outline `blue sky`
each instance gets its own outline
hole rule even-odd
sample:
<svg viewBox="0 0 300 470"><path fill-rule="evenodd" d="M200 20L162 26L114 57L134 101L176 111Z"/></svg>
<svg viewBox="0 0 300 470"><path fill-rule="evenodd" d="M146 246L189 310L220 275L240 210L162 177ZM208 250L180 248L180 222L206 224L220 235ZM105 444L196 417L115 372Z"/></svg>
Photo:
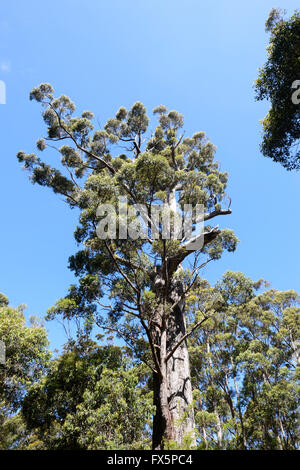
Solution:
<svg viewBox="0 0 300 470"><path fill-rule="evenodd" d="M296 1L285 0L280 4L265 0L240 1L224 0L207 2L192 0L104 1L98 0L52 0L49 4L33 1L10 0L1 5L0 28L0 78L7 86L7 104L0 105L1 139L0 205L1 209L0 253L0 290L8 296L12 305L27 304L27 315L43 316L49 306L65 293L74 276L67 270L68 258L77 248L73 239L78 213L69 209L63 201L49 190L31 184L15 158L18 150L35 151L35 141L44 134L40 107L29 100L29 91L41 82L51 82L57 94L66 93L75 102L79 110L90 109L102 125L121 105L129 107L136 101L142 101L150 112L156 105L163 104L184 114L186 136L203 129L218 148L217 157L222 169L229 172L228 194L232 197L232 214L219 220L220 227L233 228L241 241L235 254L226 254L221 260L209 265L201 275L213 283L227 270L242 271L253 279L264 278L276 289L300 289L300 245L299 234L300 174L288 172L259 153L260 121L267 112L268 104L254 101L253 85L258 69L265 62L268 37L264 30L264 23L272 6L284 7L290 15L299 5ZM65 340L62 328L55 322L47 325L52 348L60 346Z"/></svg>

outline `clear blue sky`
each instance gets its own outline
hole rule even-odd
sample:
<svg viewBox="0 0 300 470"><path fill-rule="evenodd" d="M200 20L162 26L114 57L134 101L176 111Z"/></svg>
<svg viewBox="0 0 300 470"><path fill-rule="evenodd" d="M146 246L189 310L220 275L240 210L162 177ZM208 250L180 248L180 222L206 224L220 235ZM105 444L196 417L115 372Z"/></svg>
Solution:
<svg viewBox="0 0 300 470"><path fill-rule="evenodd" d="M280 4L265 0L237 1L163 0L113 0L106 2L99 0L54 0L50 2L10 0L1 4L0 31L0 77L7 85L7 105L0 105L1 158L0 189L1 193L0 270L0 290L6 294L14 306L23 303L28 305L27 314L44 315L47 308L65 293L74 276L67 269L67 258L77 250L72 234L77 222L77 212L69 210L62 200L49 190L31 184L17 162L17 150L35 151L35 141L44 134L40 107L28 99L30 89L42 82L50 82L58 94L65 93L75 101L79 110L91 109L102 124L122 105L128 107L138 100L144 102L149 112L157 105L163 104L184 114L186 135L203 129L218 148L217 158L230 175L228 192L232 199L233 214L217 221L221 227L233 228L241 241L235 253L226 255L206 269L203 275L213 283L227 270L241 271L254 279L265 278L277 289L300 289L300 216L300 173L291 173L259 154L260 124L269 104L254 102L253 84L258 68L265 62L268 37L264 30L264 23L272 6L286 8L290 14L300 5L297 1L285 0ZM60 346L65 339L62 328L55 323L47 324L52 347Z"/></svg>

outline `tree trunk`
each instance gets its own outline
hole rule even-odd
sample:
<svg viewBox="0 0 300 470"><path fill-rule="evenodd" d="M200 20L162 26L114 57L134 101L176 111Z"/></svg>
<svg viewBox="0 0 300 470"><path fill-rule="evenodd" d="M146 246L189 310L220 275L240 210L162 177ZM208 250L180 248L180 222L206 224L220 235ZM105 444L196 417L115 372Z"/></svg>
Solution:
<svg viewBox="0 0 300 470"><path fill-rule="evenodd" d="M170 411L168 396L169 396L168 386L167 379L167 373L164 377L160 377L159 374L154 374L153 383L154 381L154 403L156 407L156 413L154 417L153 423L153 427L152 446L153 450L160 450L164 449L166 441L174 441L174 428Z"/></svg>
<svg viewBox="0 0 300 470"><path fill-rule="evenodd" d="M174 438L180 447L183 445L185 437L189 438L191 445L195 445L195 429L192 388L191 379L189 358L187 342L183 341L169 360L167 364L167 373L169 388L169 403L172 420L174 424ZM168 325L167 348L168 352L171 351L186 333L185 308L184 300L181 300L176 306L172 315L170 315ZM171 294L172 301L175 303L182 294L183 286L181 282L177 281L173 287Z"/></svg>
<svg viewBox="0 0 300 470"><path fill-rule="evenodd" d="M154 417L153 428L153 449L164 449L164 440L174 440L179 448L183 446L185 437L189 439L190 445L195 445L195 429L192 392L189 357L186 341L183 341L167 362L166 367L163 371L166 377L160 377L158 373L154 375L154 403L156 407L156 413ZM161 368L165 363L161 358L170 352L179 342L186 332L184 301L182 299L175 308L168 318L166 333L166 351L164 347L164 333L162 332L160 340L160 356ZM182 294L184 288L178 280L173 286L169 294L171 303L174 304ZM164 392L167 389L167 400L169 415L166 414L166 406Z"/></svg>

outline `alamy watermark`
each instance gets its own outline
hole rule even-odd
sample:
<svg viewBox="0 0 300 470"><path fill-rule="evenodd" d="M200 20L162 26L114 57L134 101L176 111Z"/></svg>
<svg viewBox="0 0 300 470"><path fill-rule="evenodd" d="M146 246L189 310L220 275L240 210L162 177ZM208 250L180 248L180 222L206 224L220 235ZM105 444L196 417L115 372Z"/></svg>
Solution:
<svg viewBox="0 0 300 470"><path fill-rule="evenodd" d="M6 104L6 85L4 81L0 80L0 104Z"/></svg>
<svg viewBox="0 0 300 470"><path fill-rule="evenodd" d="M97 209L96 215L100 218L96 231L98 237L102 240L126 239L177 240L183 241L184 245L187 250L197 250L203 248L204 218L204 204L184 204L183 209L179 211L175 200L171 208L169 204L156 204L152 205L150 211L144 204L128 205L127 197L120 197L117 206L113 204L100 204Z"/></svg>

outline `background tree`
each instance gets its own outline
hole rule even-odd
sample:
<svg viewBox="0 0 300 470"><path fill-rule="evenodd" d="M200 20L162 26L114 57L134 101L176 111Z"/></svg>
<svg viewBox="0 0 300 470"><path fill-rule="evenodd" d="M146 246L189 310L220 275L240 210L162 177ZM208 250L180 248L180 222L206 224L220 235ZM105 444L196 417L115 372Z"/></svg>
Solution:
<svg viewBox="0 0 300 470"><path fill-rule="evenodd" d="M135 366L122 348L115 346L99 346L91 340L75 344L67 344L62 355L53 361L48 373L37 383L32 386L23 403L22 412L28 433L32 435L27 449L49 449L53 450L72 449L138 449L151 447L151 431L150 420L153 412L152 395L147 386L147 377L144 370L145 366Z"/></svg>
<svg viewBox="0 0 300 470"><path fill-rule="evenodd" d="M11 448L17 446L22 446L23 440L26 440L26 432L24 424L19 412L23 399L31 385L39 380L47 368L50 357L50 353L48 349L48 340L46 332L37 319L32 318L30 327L26 325L24 314L24 305L17 308L10 307L7 297L0 293L0 340L5 343L6 351L5 364L0 365L0 448Z"/></svg>
<svg viewBox="0 0 300 470"><path fill-rule="evenodd" d="M266 23L266 29L270 34L270 42L268 48L268 59L264 66L260 69L255 88L257 100L269 99L271 107L263 122L263 137L261 148L263 155L271 158L275 161L280 163L289 170L300 168L299 140L300 136L300 96L300 18L298 10L289 18L285 20L282 11L272 8ZM294 93L294 100L291 99Z"/></svg>
<svg viewBox="0 0 300 470"><path fill-rule="evenodd" d="M166 204L172 217L176 200L179 205L202 203L205 207L205 221L231 213L226 198L227 173L221 172L218 163L214 161L215 148L202 131L187 139L181 132L184 116L161 105L154 110L159 122L153 133L147 135L149 119L142 103L135 103L129 111L121 107L114 118L108 120L103 129L93 132L93 115L89 110L74 118L75 105L65 94L55 99L51 85L42 84L31 91L30 98L40 102L44 108L43 117L48 129L47 137L37 140L37 147L41 152L47 147L54 148L61 159L52 167L35 154L18 153L18 159L30 173L32 181L63 195L70 206L79 208L81 212L75 237L83 248L70 258L70 267L79 279L78 286L72 285L67 296L59 301L49 312L49 319L59 314L66 318L83 317L100 328L118 335L153 372L154 401L156 409L153 428L153 448L162 449L165 441L175 441L179 447L189 435L190 444L195 443L192 397L185 317L185 296L197 278L199 270L212 260L220 258L224 249L234 251L237 241L232 231L209 226L195 240L203 239L202 250L188 249L189 241L182 237L176 240L164 240L159 226L160 239L156 240L149 234L143 239L129 235L127 239L116 238L98 239L96 228L101 216L96 216L99 204L109 203L117 208L120 197L127 197L130 209L137 203L146 205L144 217L148 222L153 205ZM181 264L191 254L191 269L185 270ZM139 224L133 212L128 219L134 224ZM117 233L121 228L123 220L121 215L118 220Z"/></svg>
<svg viewBox="0 0 300 470"><path fill-rule="evenodd" d="M207 449L269 449L286 450L299 448L299 368L300 312L299 296L292 290L283 292L272 289L262 292L263 281L255 283L241 273L227 272L219 283L213 289L206 281L202 281L195 293L196 301L193 308L204 310L211 317L196 334L190 338L190 349L193 381L196 404L196 421L200 439L200 447Z"/></svg>
<svg viewBox="0 0 300 470"><path fill-rule="evenodd" d="M188 338L194 399L198 449L245 449L284 450L299 449L299 378L300 310L299 297L295 291L278 291L269 287L265 281L254 282L241 273L226 272L222 279L212 288L207 281L198 278L186 297L186 317L189 330L205 318L201 328ZM59 356L49 361L38 355L35 362L31 358L25 375L18 376L18 368L1 389L1 405L0 448L5 449L149 449L151 445L153 380L146 366L134 358L129 348L110 345L99 345L89 338L90 325L85 325L86 329L78 331L77 340L70 339ZM21 342L23 352L32 354L36 346L29 331L19 333L21 310L11 309L6 298L0 296L2 304L0 330L9 347L9 337ZM14 322L13 311L19 321Z"/></svg>

